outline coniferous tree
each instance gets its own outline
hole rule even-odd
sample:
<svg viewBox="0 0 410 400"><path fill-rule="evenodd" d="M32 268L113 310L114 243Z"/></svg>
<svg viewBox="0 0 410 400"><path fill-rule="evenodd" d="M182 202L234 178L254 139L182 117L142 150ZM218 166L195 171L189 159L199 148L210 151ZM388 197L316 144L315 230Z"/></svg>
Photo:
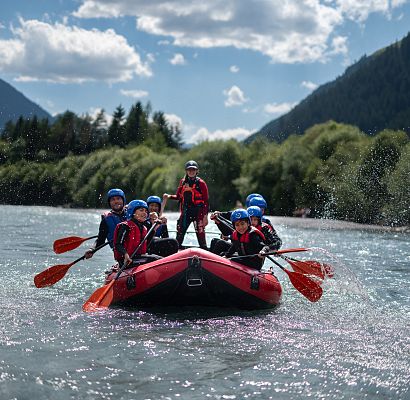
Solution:
<svg viewBox="0 0 410 400"><path fill-rule="evenodd" d="M113 119L110 126L108 130L108 142L113 145L120 146L124 147L126 142L125 133L125 128L124 124L125 120L125 110L120 104L115 110L113 115Z"/></svg>

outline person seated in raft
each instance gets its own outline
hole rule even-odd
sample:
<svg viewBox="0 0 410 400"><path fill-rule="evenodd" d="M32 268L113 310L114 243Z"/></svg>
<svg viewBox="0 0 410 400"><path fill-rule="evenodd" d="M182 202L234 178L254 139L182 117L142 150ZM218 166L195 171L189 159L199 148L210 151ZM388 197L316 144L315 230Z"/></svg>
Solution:
<svg viewBox="0 0 410 400"><path fill-rule="evenodd" d="M263 215L261 209L257 206L251 206L247 208L247 210L251 221L251 225L262 232L265 237L265 242L269 247L270 250L279 250L282 244L282 241L275 230L272 226L262 221L262 217Z"/></svg>
<svg viewBox="0 0 410 400"><path fill-rule="evenodd" d="M146 201L148 206L149 216L145 224L149 230L154 222L159 219L161 221L161 225L156 229L155 234L150 243L148 247L148 254L156 254L165 257L178 252L179 246L177 240L169 237L167 226L167 218L163 216L159 217L159 215L161 208L161 201L160 197L156 196L149 196Z"/></svg>
<svg viewBox="0 0 410 400"><path fill-rule="evenodd" d="M267 208L267 203L265 199L261 196L253 196L249 201L249 205L246 207L255 206L256 206L260 208L262 212L262 222L269 224L272 228L273 230L274 228L270 220L266 217L264 215Z"/></svg>
<svg viewBox="0 0 410 400"><path fill-rule="evenodd" d="M226 222L219 220L218 216L230 221L232 212L231 211L225 212L215 211L211 213L210 218L215 223L219 230L220 230L221 234L220 238L214 238L211 240L210 251L215 254L219 255L225 252L230 248L231 244L231 235L233 231L232 227L228 226Z"/></svg>
<svg viewBox="0 0 410 400"><path fill-rule="evenodd" d="M250 205L250 200L255 197L260 197L264 198L263 197L261 194L257 193L253 193L249 194L246 198L245 203L247 209Z"/></svg>
<svg viewBox="0 0 410 400"><path fill-rule="evenodd" d="M228 258L232 256L236 251L239 256L245 256L255 254L255 257L239 258L235 259L234 261L255 269L259 270L262 268L264 261L264 257L263 255L269 251L269 247L265 244L265 238L262 232L251 226L250 218L246 209L238 209L233 211L231 217L231 221L235 229L232 234L232 244L224 256Z"/></svg>
<svg viewBox="0 0 410 400"><path fill-rule="evenodd" d="M134 256L139 264L142 259L143 263L152 261L163 258L159 256L146 254L151 240L155 233L155 229L150 233L150 237L145 238L148 232L146 222L148 215L148 204L143 200L133 200L128 205L126 215L127 220L117 225L114 234L114 258L121 264L125 263L128 265L134 261L130 257L144 239L144 242L137 252Z"/></svg>
<svg viewBox="0 0 410 400"><path fill-rule="evenodd" d="M192 221L194 224L197 238L200 248L207 249L206 237L205 232L205 227L208 223L208 215L209 203L208 188L206 182L202 179L198 177L199 167L197 161L191 160L185 163L185 177L181 179L175 195L164 193L163 197L179 201L180 211L180 216L177 222L177 233L176 238L181 248L187 230Z"/></svg>
<svg viewBox="0 0 410 400"><path fill-rule="evenodd" d="M113 249L113 241L115 228L120 223L126 220L125 206L126 200L123 190L114 187L107 192L107 200L110 210L101 215L101 220L97 239L91 248L85 252L84 256L87 260L92 257L94 253L93 250L97 247L104 244L107 239L111 248Z"/></svg>

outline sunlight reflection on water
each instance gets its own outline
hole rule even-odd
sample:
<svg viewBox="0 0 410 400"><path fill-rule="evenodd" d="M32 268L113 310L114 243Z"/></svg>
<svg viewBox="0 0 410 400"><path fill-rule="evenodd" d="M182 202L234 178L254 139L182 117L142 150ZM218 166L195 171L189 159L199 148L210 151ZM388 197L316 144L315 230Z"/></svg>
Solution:
<svg viewBox="0 0 410 400"><path fill-rule="evenodd" d="M4 219L1 250L3 271L2 296L0 383L0 398L113 399L190 399L269 398L294 399L304 397L335 399L405 399L409 397L410 366L409 335L409 301L408 236L375 232L304 228L302 219L299 226L285 224L281 218L275 226L286 247L313 247L312 253L297 253L297 259L319 259L335 265L335 278L325 281L323 297L318 303L310 303L294 289L282 271L275 271L283 286L284 293L281 306L274 310L252 312L229 309L182 309L139 311L116 309L85 315L80 306L102 282L104 270L111 265L111 253L105 248L88 261L72 267L64 279L52 287L37 290L32 283L34 274L53 264L69 262L81 255L86 247L57 257L50 249L54 239L72 234L93 235L98 226L99 216L94 210L67 210L42 207L23 207L32 223L18 224L20 229L11 229L15 221L20 221L23 208L3 206ZM170 229L175 228L176 214L169 214ZM189 233L186 243L195 244L195 235Z"/></svg>

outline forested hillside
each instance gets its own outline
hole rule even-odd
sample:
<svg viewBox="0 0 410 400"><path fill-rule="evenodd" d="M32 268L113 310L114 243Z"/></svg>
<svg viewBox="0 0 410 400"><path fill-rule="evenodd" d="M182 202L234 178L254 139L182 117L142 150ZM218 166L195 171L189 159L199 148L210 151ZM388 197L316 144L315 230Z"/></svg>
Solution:
<svg viewBox="0 0 410 400"><path fill-rule="evenodd" d="M95 121L66 111L51 127L46 121L39 121L35 118L8 124L4 137L0 142L0 203L14 204L65 205L76 207L106 207L105 194L110 187L121 187L126 193L128 200L174 192L183 173L184 162L193 158L200 164L200 174L208 183L212 210L231 210L238 200L243 202L248 193L260 192L268 200L269 213L276 215L293 215L299 208L310 209L313 217L334 218L358 222L397 225L410 225L410 144L408 136L402 131L385 130L373 136L366 135L357 127L332 121L309 128L303 136L293 135L280 144L260 139L248 144L231 141L204 142L188 150L181 149L180 133L177 127L169 126L162 112L151 113L150 106L136 103L127 114L119 105L111 124L107 125L103 112ZM167 208L177 208L171 201Z"/></svg>
<svg viewBox="0 0 410 400"><path fill-rule="evenodd" d="M320 87L288 113L266 124L260 131L248 138L248 143L258 137L262 137L279 142L283 141L291 134L300 134L313 125L331 120L354 125L366 133L372 135L384 129L404 130L410 134L410 33L402 40L367 57L363 57L360 61L348 68L345 73L334 81Z"/></svg>
<svg viewBox="0 0 410 400"><path fill-rule="evenodd" d="M39 106L30 100L2 79L0 79L0 132L8 120L11 120L15 122L21 115L26 118L31 118L36 115L39 118L45 118L51 121L53 120L51 115Z"/></svg>

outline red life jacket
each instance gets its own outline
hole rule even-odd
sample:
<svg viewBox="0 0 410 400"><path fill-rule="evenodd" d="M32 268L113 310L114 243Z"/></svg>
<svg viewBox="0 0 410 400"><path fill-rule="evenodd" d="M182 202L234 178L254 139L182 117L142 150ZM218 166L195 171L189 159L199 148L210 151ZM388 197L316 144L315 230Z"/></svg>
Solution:
<svg viewBox="0 0 410 400"><path fill-rule="evenodd" d="M267 231L273 232L273 228L268 224L264 222L261 223L261 224L255 227L257 229L263 233Z"/></svg>
<svg viewBox="0 0 410 400"><path fill-rule="evenodd" d="M191 200L193 205L196 206L203 206L204 202L201 189L200 187L200 183L201 179L197 177L196 177L194 182L192 186L190 186L188 181L185 180L185 178L181 179L179 186L181 189L181 193L180 200L182 204L185 202L185 197L188 193L186 192L190 192Z"/></svg>
<svg viewBox="0 0 410 400"><path fill-rule="evenodd" d="M147 229L145 225L143 225L142 233L138 226L131 220L128 220L117 225L114 234L114 243L116 243L118 232L119 226L124 224L128 226L130 229L127 234L123 244L129 256L132 256L133 253L147 234ZM147 242L145 241L136 254L145 254L147 251ZM114 248L114 258L118 261L123 260L123 255L121 254Z"/></svg>
<svg viewBox="0 0 410 400"><path fill-rule="evenodd" d="M262 241L265 241L265 237L263 233L258 229L257 229L252 226L251 225L250 230L247 231L239 237L238 234L239 233L235 230L232 234L232 239L241 243L249 243L250 241L250 235L251 233L255 233L259 235Z"/></svg>

